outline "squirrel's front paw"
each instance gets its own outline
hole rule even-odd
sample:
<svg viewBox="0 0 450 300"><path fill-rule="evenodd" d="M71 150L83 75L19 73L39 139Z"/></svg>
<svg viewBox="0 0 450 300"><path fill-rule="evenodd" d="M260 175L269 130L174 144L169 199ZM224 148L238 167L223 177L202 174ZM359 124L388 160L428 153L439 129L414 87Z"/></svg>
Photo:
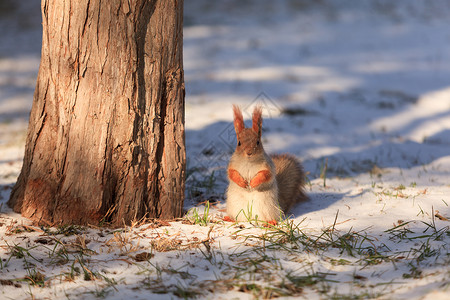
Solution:
<svg viewBox="0 0 450 300"><path fill-rule="evenodd" d="M243 188L248 188L248 182L241 176L237 170L230 168L228 170L228 175L230 180L234 182L239 186Z"/></svg>
<svg viewBox="0 0 450 300"><path fill-rule="evenodd" d="M275 226L279 223L275 220L269 220L271 221L267 221L267 223L262 226L265 227Z"/></svg>
<svg viewBox="0 0 450 300"><path fill-rule="evenodd" d="M267 182L271 180L272 176L269 170L261 170L263 171L259 171L251 180L250 183L250 187L253 188L257 187L258 186L263 183Z"/></svg>
<svg viewBox="0 0 450 300"><path fill-rule="evenodd" d="M230 222L234 222L234 221L231 217L227 216L225 216L224 218L223 216L223 221Z"/></svg>

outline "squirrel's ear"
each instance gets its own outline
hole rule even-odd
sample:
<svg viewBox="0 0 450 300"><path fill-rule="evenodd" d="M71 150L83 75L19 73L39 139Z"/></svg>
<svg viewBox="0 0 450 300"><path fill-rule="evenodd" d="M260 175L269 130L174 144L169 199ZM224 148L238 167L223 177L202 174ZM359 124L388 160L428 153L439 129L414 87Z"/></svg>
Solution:
<svg viewBox="0 0 450 300"><path fill-rule="evenodd" d="M239 134L245 127L242 113L240 109L237 105L233 105L234 121L234 125L236 133Z"/></svg>
<svg viewBox="0 0 450 300"><path fill-rule="evenodd" d="M252 128L254 132L258 134L259 138L261 136L262 118L262 109L260 106L256 106L254 109L253 113L252 122Z"/></svg>

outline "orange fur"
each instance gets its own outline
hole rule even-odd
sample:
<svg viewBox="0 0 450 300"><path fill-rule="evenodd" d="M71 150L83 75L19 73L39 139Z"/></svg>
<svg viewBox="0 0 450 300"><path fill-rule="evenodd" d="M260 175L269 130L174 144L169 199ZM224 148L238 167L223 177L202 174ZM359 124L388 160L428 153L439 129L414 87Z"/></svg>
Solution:
<svg viewBox="0 0 450 300"><path fill-rule="evenodd" d="M243 188L247 188L248 186L248 184L246 180L241 176L237 170L230 168L228 170L228 175L230 180L234 182L238 185Z"/></svg>
<svg viewBox="0 0 450 300"><path fill-rule="evenodd" d="M270 220L272 221L268 221L268 225L271 224L269 225L275 226L279 223L275 220Z"/></svg>
<svg viewBox="0 0 450 300"><path fill-rule="evenodd" d="M271 181L272 176L269 170L261 170L251 179L250 184L251 187L254 188L258 186L263 183L268 182L270 179Z"/></svg>
<svg viewBox="0 0 450 300"><path fill-rule="evenodd" d="M230 222L234 222L234 221L231 217L227 216L225 216L224 218L223 216L223 221Z"/></svg>
<svg viewBox="0 0 450 300"><path fill-rule="evenodd" d="M262 110L261 106L256 106L254 109L252 117L252 128L254 132L258 134L259 138L261 135L262 117Z"/></svg>
<svg viewBox="0 0 450 300"><path fill-rule="evenodd" d="M245 127L244 121L242 113L240 109L237 105L233 105L234 121L234 125L236 133L239 134Z"/></svg>

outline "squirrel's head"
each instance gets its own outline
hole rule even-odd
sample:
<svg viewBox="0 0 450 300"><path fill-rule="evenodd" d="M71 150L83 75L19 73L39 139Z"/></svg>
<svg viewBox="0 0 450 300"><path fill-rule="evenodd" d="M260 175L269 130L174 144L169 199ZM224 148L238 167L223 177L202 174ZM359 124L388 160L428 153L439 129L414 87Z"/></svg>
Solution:
<svg viewBox="0 0 450 300"><path fill-rule="evenodd" d="M236 133L237 140L237 144L235 152L248 158L251 158L257 155L264 153L263 147L261 142L262 120L262 110L260 106L256 106L253 112L252 121L252 128L245 128L243 116L241 111L237 105L233 105L234 119L234 125Z"/></svg>

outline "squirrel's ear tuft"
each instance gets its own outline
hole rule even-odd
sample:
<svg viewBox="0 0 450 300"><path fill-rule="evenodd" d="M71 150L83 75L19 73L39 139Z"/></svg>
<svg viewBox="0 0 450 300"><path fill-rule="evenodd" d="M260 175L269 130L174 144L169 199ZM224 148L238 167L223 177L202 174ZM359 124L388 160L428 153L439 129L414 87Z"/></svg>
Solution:
<svg viewBox="0 0 450 300"><path fill-rule="evenodd" d="M234 121L234 125L236 133L239 134L245 127L244 121L242 113L240 109L237 105L233 105Z"/></svg>
<svg viewBox="0 0 450 300"><path fill-rule="evenodd" d="M253 113L252 122L252 128L255 133L257 133L259 137L261 136L262 120L262 110L261 106L256 106L254 109Z"/></svg>

